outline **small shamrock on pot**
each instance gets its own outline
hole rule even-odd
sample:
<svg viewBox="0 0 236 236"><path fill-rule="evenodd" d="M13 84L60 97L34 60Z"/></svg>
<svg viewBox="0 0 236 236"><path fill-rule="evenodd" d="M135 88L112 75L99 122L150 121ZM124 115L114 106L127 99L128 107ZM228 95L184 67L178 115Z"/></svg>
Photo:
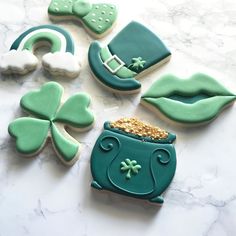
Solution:
<svg viewBox="0 0 236 236"><path fill-rule="evenodd" d="M128 179L132 178L131 177L131 174L138 174L139 170L141 169L141 165L138 165L136 160L132 160L131 162L131 160L127 158L127 159L124 160L126 161L122 161L121 164L121 171L126 172L127 172L126 177Z"/></svg>
<svg viewBox="0 0 236 236"><path fill-rule="evenodd" d="M71 165L78 159L80 148L79 142L69 135L64 127L69 127L80 131L89 128L94 121L94 116L88 108L90 103L90 99L88 95L84 93L78 93L72 96L63 104L61 104L61 99L63 92L62 86L55 82L50 82L43 85L40 90L30 92L23 96L20 102L21 108L34 117L27 117L19 118L10 123L8 129L10 135L16 139L16 148L19 153L28 156L32 156L38 154L43 148L48 138L50 138L57 154L64 164Z"/></svg>

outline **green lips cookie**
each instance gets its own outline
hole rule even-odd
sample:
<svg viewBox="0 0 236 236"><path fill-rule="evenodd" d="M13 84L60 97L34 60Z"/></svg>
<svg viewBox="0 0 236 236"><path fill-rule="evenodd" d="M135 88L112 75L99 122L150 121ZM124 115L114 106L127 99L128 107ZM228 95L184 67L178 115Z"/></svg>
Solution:
<svg viewBox="0 0 236 236"><path fill-rule="evenodd" d="M212 78L204 74L198 74L194 75L188 79L182 79L178 78L173 75L167 75L156 81L141 98L141 103L152 110L158 111L171 120L177 123L188 125L196 125L208 122L215 118L224 108L232 103L236 99L236 95L232 93Z"/></svg>

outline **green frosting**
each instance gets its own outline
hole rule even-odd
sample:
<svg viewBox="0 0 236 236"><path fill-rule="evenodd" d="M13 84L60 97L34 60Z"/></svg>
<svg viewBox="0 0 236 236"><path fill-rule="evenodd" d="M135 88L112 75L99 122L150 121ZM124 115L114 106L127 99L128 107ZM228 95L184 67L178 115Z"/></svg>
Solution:
<svg viewBox="0 0 236 236"><path fill-rule="evenodd" d="M52 0L49 6L48 11L49 15L62 16L72 16L76 17L83 22L86 27L94 33L99 35L104 33L110 29L114 23L117 17L117 10L115 6L111 4L92 4L86 0Z"/></svg>
<svg viewBox="0 0 236 236"><path fill-rule="evenodd" d="M76 1L77 0L52 0L48 8L48 13L54 15L65 15L65 16L69 15L73 15L72 9L73 5Z"/></svg>
<svg viewBox="0 0 236 236"><path fill-rule="evenodd" d="M57 83L53 82L50 82L43 85L40 90L29 92L21 98L20 104L22 108L28 112L29 113L37 117L44 119L53 120L54 117L60 105L61 98L63 91L63 89L61 85Z"/></svg>
<svg viewBox="0 0 236 236"><path fill-rule="evenodd" d="M49 34L48 30L54 31L57 33L61 34L61 36L65 38L66 42L66 52L70 52L70 53L74 54L74 43L72 38L70 34L65 30L55 25L41 25L39 26L33 27L27 30L20 35L13 43L10 48L10 50L18 50L18 49L21 44L23 39L27 36L32 33L33 35L30 39L30 43L26 43L28 44L27 49L28 47L31 51L36 38L36 42L41 41L46 40L52 43L52 51L56 51L57 48L60 49L58 40L59 39L57 35L50 32ZM36 36L39 34L41 37ZM60 45L61 45L61 41L60 41ZM33 41L32 39L33 36Z"/></svg>
<svg viewBox="0 0 236 236"><path fill-rule="evenodd" d="M197 94L199 95L190 96L192 97L177 95L172 95L168 97L169 99L178 101L188 104L192 104L196 102L204 99L209 98L209 96L205 94Z"/></svg>
<svg viewBox="0 0 236 236"><path fill-rule="evenodd" d="M132 58L132 62L129 66L129 68L130 68L135 71L138 72L142 70L143 69L146 62L145 60L142 60L142 57L137 57L139 58Z"/></svg>
<svg viewBox="0 0 236 236"><path fill-rule="evenodd" d="M134 78L137 74L137 73L129 69L125 66L122 66L115 74L120 78ZM112 57L112 55L107 47L103 48L102 47L100 54L102 61L104 62L110 58ZM108 63L109 67L113 69L114 70L120 65L117 61L113 59Z"/></svg>
<svg viewBox="0 0 236 236"><path fill-rule="evenodd" d="M40 32L36 34L35 34L28 39L25 43L23 49L27 49L28 50L33 51L33 48L35 44L42 41L46 41L50 43L51 45L51 52L55 52L60 51L61 47L61 41L59 37L52 33L48 32Z"/></svg>
<svg viewBox="0 0 236 236"><path fill-rule="evenodd" d="M129 179L134 175L138 174L139 170L141 169L141 165L138 165L136 160L132 160L131 162L131 160L127 158L126 160L125 158L125 160L121 162L121 171L123 172L127 172L126 177L128 179Z"/></svg>
<svg viewBox="0 0 236 236"><path fill-rule="evenodd" d="M16 147L19 152L26 155L32 155L36 153L42 149L46 141L48 134L50 126L50 122L46 120L41 120L29 117L25 117L27 118L21 118L17 119L10 124L8 128L9 133L12 137L16 138Z"/></svg>
<svg viewBox="0 0 236 236"><path fill-rule="evenodd" d="M87 94L83 93L81 93L73 96L69 98L59 110L54 120L55 121L70 125L77 128L84 128L90 126L94 121L94 117L93 115L88 108L90 103L90 98Z"/></svg>
<svg viewBox="0 0 236 236"><path fill-rule="evenodd" d="M141 87L141 85L139 81L134 79L133 77L124 79L112 74L105 68L100 56L101 48L98 43L98 42L95 41L90 45L88 55L88 59L90 67L92 71L95 76L101 83L114 90L119 91L133 91L137 90L138 91Z"/></svg>
<svg viewBox="0 0 236 236"><path fill-rule="evenodd" d="M60 104L63 91L62 86L55 82L50 82L43 85L40 90L30 92L23 96L20 103L22 108L35 117L36 118L20 118L12 122L9 126L9 134L17 139L16 144L17 149L21 154L33 155L42 149L49 135L51 132L51 138L55 148L61 159L67 164L74 163L77 157L79 149L79 143L67 134L65 130L59 131L56 125L64 124L62 125L77 128L85 128L90 126L94 121L94 117L88 108L90 101L90 99L87 94L79 93L70 98L62 105Z"/></svg>
<svg viewBox="0 0 236 236"><path fill-rule="evenodd" d="M160 62L164 60L171 55L170 51L168 49L159 37L157 36L151 31L143 25L137 22L131 22L116 35L109 44L108 47L112 55L116 55L127 65L134 65L136 69L135 59L141 58L140 62L146 62L141 64L142 66L139 65L137 72L139 73Z"/></svg>
<svg viewBox="0 0 236 236"><path fill-rule="evenodd" d="M142 103L148 105L148 107L156 109L163 113L166 117L179 123L195 124L207 122L213 119L228 105L236 99L236 96L229 91L215 80L207 75L201 74L196 74L188 79L180 79L172 75L167 75L156 81L142 97Z"/></svg>
<svg viewBox="0 0 236 236"><path fill-rule="evenodd" d="M66 162L72 162L75 156L78 152L79 150L79 146L78 144L71 141L66 138L60 133L55 124L52 123L51 131L52 135L52 139L57 151L58 151L60 155Z"/></svg>
<svg viewBox="0 0 236 236"><path fill-rule="evenodd" d="M92 71L96 78L103 84L116 92L127 92L134 93L139 91L141 87L140 82L135 79L140 73L155 65L156 66L160 65L168 60L171 54L162 41L152 32L144 26L136 22L131 22L114 37L107 47L101 49L98 43L94 42L90 45L89 52L89 64Z"/></svg>
<svg viewBox="0 0 236 236"><path fill-rule="evenodd" d="M96 34L102 34L104 33L111 28L115 21L117 17L117 10L115 6L110 4L93 4L92 7L91 11L85 16L82 19L83 23L92 31Z"/></svg>
<svg viewBox="0 0 236 236"><path fill-rule="evenodd" d="M105 129L96 142L91 155L91 170L93 178L92 187L101 190L107 190L135 198L145 199L155 203L163 203L163 199L159 196L164 192L171 182L174 176L176 168L176 156L174 146L167 139L166 142L160 143L151 142L142 140L137 137L128 135L124 132L117 132L117 130L110 127L108 122L104 126Z"/></svg>
<svg viewBox="0 0 236 236"><path fill-rule="evenodd" d="M92 8L92 4L85 0L78 0L80 1L76 1L73 6L73 12L76 16L80 17L84 17L86 15L90 12Z"/></svg>

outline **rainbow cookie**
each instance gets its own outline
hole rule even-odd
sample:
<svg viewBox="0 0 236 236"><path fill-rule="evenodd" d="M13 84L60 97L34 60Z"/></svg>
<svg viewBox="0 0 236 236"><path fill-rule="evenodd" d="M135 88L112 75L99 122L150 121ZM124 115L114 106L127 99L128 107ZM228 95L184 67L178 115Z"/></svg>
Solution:
<svg viewBox="0 0 236 236"><path fill-rule="evenodd" d="M115 122L106 122L104 125L104 130L97 140L93 149L91 157L91 170L93 178L91 186L99 190L107 190L135 198L143 199L155 203L162 204L164 200L161 196L171 182L174 176L176 168L176 155L174 146L172 144L176 138L176 136L161 129L144 123L134 118L123 118Z"/></svg>
<svg viewBox="0 0 236 236"><path fill-rule="evenodd" d="M211 77L200 73L192 76L188 79L181 79L173 75L168 75L164 76L155 82L141 98L141 104L142 104L162 117L166 118L170 121L185 126L194 126L204 124L209 122L216 118L222 110L233 103L236 99L236 95L232 93Z"/></svg>
<svg viewBox="0 0 236 236"><path fill-rule="evenodd" d="M140 91L141 87L141 83L137 79L166 62L170 60L171 53L157 36L144 26L136 22L131 22L105 47L101 48L98 42L94 42L90 45L88 57L90 67L94 76L100 83L113 92L122 93L135 93Z"/></svg>
<svg viewBox="0 0 236 236"><path fill-rule="evenodd" d="M42 58L42 64L45 70L54 75L59 76L76 77L80 70L80 66L76 57L74 54L74 43L69 33L65 30L57 26L51 25L43 25L41 26L33 27L29 29L23 33L15 40L10 49L10 51L1 56L0 69L3 74L20 74L22 75L34 70L35 70L38 64L38 60L34 53L35 49L45 45L49 45L52 51L46 54Z"/></svg>
<svg viewBox="0 0 236 236"><path fill-rule="evenodd" d="M96 38L100 38L104 36L110 32L113 27L115 22L117 18L117 9L115 5L104 3L92 4L86 0L52 0L49 6L48 11L49 17L53 20L64 20L71 19L77 20L82 23L86 30L91 35Z"/></svg>
<svg viewBox="0 0 236 236"><path fill-rule="evenodd" d="M72 96L61 105L61 98L63 94L63 87L55 82L49 82L45 84L38 90L30 92L23 96L20 102L21 108L33 117L27 117L19 118L10 123L8 129L10 135L16 139L16 148L18 152L24 156L33 156L39 153L45 145L47 140L50 138L56 153L63 163L67 165L73 165L78 158L80 151L80 146L79 142L69 135L66 129L67 127L78 131L84 131L90 128L94 121L94 117L88 107L90 103L90 97L84 93L78 93Z"/></svg>

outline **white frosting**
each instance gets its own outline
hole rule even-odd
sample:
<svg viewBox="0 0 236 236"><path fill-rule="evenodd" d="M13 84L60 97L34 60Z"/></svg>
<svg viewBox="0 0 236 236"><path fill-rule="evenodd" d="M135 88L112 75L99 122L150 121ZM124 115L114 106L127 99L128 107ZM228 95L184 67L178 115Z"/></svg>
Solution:
<svg viewBox="0 0 236 236"><path fill-rule="evenodd" d="M66 51L67 42L65 36L61 33L55 30L51 29L38 29L26 35L21 41L17 50L11 50L3 55L2 55L0 63L0 70L2 73L9 74L13 73L18 74L25 74L33 70L37 67L38 61L37 57L29 50L23 49L25 44L29 38L40 33L51 33L58 37L61 43L60 51L55 53L50 53L46 54L43 58L43 67L47 70L52 74L57 75L63 75L71 77L74 77L78 75L80 67L75 57L70 53Z"/></svg>
<svg viewBox="0 0 236 236"><path fill-rule="evenodd" d="M8 74L13 73L25 74L33 70L37 67L38 61L37 57L33 55L30 51L26 50L21 51L15 50L10 50L10 51L6 53L1 56L0 67L1 72L4 73Z"/></svg>
<svg viewBox="0 0 236 236"><path fill-rule="evenodd" d="M80 66L76 57L70 53L68 52L56 52L54 53L48 53L43 56L42 61L43 67L52 74L57 75L64 76L75 77L79 74L80 68Z"/></svg>

